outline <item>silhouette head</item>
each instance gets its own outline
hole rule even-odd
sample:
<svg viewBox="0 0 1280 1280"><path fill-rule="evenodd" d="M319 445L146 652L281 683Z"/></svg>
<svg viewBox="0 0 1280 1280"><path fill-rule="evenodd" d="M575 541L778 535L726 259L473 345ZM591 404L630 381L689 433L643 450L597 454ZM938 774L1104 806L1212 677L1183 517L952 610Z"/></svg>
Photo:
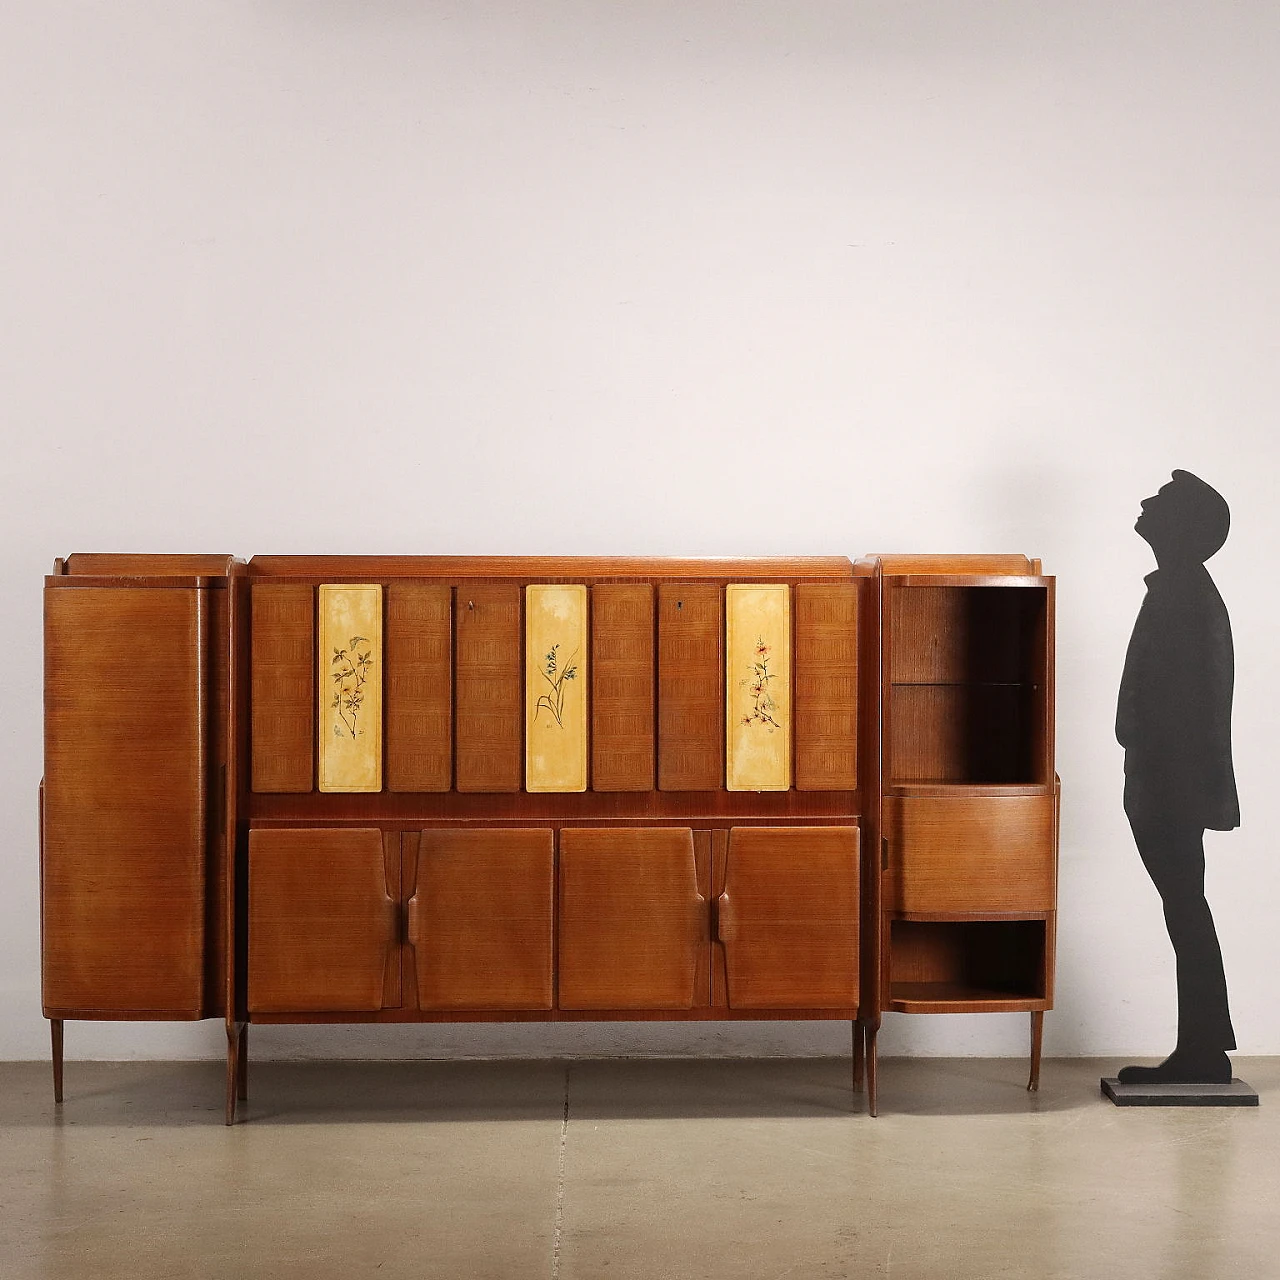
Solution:
<svg viewBox="0 0 1280 1280"><path fill-rule="evenodd" d="M1157 493L1141 502L1142 511L1133 529L1151 546L1159 564L1201 564L1218 551L1225 542L1230 526L1229 508L1224 498L1210 486L1189 471L1173 470L1171 481L1162 486Z"/></svg>

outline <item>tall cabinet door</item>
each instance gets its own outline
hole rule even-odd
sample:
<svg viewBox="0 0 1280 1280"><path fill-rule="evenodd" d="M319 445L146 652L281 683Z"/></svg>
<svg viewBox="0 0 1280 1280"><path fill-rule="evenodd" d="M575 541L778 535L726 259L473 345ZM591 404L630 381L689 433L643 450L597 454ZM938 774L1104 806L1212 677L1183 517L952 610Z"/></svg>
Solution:
<svg viewBox="0 0 1280 1280"><path fill-rule="evenodd" d="M45 589L45 796L43 856L43 1004L50 1017L64 1012L196 1018L202 1015L208 782L208 681L210 590L178 583L155 586L58 586Z"/></svg>
<svg viewBox="0 0 1280 1280"><path fill-rule="evenodd" d="M401 1004L399 834L370 829L253 830L249 836L248 1005L250 1013L371 1012Z"/></svg>

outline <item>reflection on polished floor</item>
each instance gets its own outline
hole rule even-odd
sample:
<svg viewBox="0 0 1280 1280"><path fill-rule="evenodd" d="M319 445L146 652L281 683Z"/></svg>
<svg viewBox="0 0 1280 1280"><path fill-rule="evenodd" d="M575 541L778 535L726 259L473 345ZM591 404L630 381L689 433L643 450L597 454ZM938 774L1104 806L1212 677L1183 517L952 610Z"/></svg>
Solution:
<svg viewBox="0 0 1280 1280"><path fill-rule="evenodd" d="M1280 1059L1238 1059L1235 1069L1263 1095L1258 1109L1117 1109L1099 1097L1098 1080L1116 1061L1047 1060L1040 1094L1024 1092L1024 1062L986 1059L889 1060L882 1064L880 1118L852 1110L847 1060L622 1060L561 1062L267 1063L255 1066L241 1124L222 1125L221 1066L215 1063L67 1063L66 1104L54 1111L47 1064L0 1064L0 1274L8 1280L42 1277L214 1278L455 1277L531 1278L916 1277L1262 1278L1280 1275L1280 1119L1274 1104Z"/></svg>

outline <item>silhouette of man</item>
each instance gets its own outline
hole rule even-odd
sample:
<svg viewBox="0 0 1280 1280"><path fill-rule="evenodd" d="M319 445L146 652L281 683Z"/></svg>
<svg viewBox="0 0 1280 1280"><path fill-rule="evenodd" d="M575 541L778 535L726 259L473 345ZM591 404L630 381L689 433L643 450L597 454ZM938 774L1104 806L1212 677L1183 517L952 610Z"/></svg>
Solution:
<svg viewBox="0 0 1280 1280"><path fill-rule="evenodd" d="M1118 1075L1122 1083L1186 1082L1227 1084L1232 1078L1227 1051L1235 1048L1220 945L1204 891L1204 829L1228 830L1239 825L1239 809L1231 753L1230 728L1234 659L1228 612L1204 564L1225 542L1230 524L1229 506L1215 490L1188 471L1174 470L1171 481L1144 502L1134 529L1154 551L1158 569L1146 577L1147 591L1132 632L1118 698L1116 737L1125 750L1125 809L1139 854L1160 895L1176 962L1178 1033L1174 1052L1158 1067L1125 1066Z"/></svg>

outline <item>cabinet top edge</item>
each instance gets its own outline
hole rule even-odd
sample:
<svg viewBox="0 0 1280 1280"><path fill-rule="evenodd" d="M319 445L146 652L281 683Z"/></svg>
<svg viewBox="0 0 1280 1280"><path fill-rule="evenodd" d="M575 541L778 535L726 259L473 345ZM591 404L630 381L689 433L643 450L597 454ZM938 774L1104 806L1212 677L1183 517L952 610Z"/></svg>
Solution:
<svg viewBox="0 0 1280 1280"><path fill-rule="evenodd" d="M857 568L850 558L837 556L733 558L728 557L570 556L256 555L249 560L247 570L251 577L299 577L334 574L399 577L444 578L625 578L687 578L720 579L731 577L789 579L832 578L845 580L870 574L870 567Z"/></svg>

